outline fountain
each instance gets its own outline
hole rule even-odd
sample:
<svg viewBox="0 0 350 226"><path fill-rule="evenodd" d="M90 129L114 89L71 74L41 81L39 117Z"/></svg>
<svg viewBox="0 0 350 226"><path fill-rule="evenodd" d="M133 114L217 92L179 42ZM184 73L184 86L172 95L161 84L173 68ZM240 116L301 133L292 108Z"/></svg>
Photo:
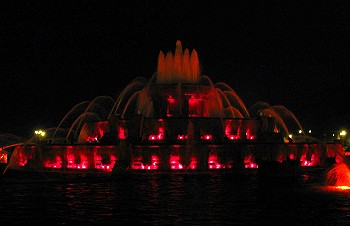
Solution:
<svg viewBox="0 0 350 226"><path fill-rule="evenodd" d="M159 171L163 172L196 171L210 171L214 170L235 171L249 169L259 169L263 173L293 174L300 169L318 167L330 167L329 160L337 161L342 154L342 144L322 142L314 138L305 136L302 127L294 114L283 106L271 106L265 102L258 102L248 109L233 88L222 82L215 83L207 76L201 74L199 59L196 51L183 50L181 42L177 40L174 55L171 51L165 54L161 50L158 57L158 68L149 81L142 77L137 78L127 85L115 101L109 96L97 97L93 101L79 103L68 112L56 128L48 129L45 137L36 136L25 142L12 146L12 156L5 169L35 170L55 172L78 172L109 173L123 171ZM290 132L303 131L299 136L289 137Z"/></svg>

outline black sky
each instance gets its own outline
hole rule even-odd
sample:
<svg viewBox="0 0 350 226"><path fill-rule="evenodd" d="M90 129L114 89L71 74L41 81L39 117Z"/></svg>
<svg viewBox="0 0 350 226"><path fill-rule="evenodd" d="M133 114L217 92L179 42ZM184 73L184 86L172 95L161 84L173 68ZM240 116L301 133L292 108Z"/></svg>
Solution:
<svg viewBox="0 0 350 226"><path fill-rule="evenodd" d="M176 41L180 39L184 48L196 49L202 66L202 73L207 75L215 82L224 82L230 85L244 101L248 108L257 101L264 101L274 105L283 105L294 113L305 129L322 130L349 128L349 109L350 82L349 78L350 52L349 40L350 34L350 2L346 1L226 1L95 1L4 1L0 1L0 71L1 75L0 88L1 99L0 110L0 133L11 133L26 136L39 127L45 128L57 126L66 113L74 106L80 102L107 95L116 98L122 89L135 78L141 76L149 79L156 70L159 51L174 51Z"/></svg>

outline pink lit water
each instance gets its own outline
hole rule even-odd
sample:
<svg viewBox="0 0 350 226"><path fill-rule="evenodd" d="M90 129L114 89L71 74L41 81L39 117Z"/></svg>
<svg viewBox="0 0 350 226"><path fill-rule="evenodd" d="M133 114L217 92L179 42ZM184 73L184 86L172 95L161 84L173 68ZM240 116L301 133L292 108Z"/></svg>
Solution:
<svg viewBox="0 0 350 226"><path fill-rule="evenodd" d="M84 178L61 180L57 181L37 178L2 178L0 186L0 219L1 225L31 224L38 225L131 225L135 224L150 225L293 225L350 225L350 190L339 190L324 185L323 177L312 173L304 173L298 181L289 182L281 181L264 181L259 178L255 169L240 173L220 173L216 172L192 174L164 174L148 173L125 175L115 175L98 179Z"/></svg>

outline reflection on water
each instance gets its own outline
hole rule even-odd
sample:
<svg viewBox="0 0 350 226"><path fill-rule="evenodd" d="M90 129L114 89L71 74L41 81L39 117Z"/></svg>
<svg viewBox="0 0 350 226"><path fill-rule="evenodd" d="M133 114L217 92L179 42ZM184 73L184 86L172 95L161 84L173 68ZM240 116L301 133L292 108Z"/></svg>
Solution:
<svg viewBox="0 0 350 226"><path fill-rule="evenodd" d="M269 225L315 225L319 224L346 225L350 224L350 191L341 192L323 185L319 177L308 174L304 174L300 181L291 183L271 181L262 181L254 170L240 173L159 174L147 173L143 174L117 175L99 179L87 179L59 181L35 180L1 180L0 190L1 194L0 200L1 222L5 224L26 224L30 223L52 225L82 224L86 225L127 224L144 224L157 225L170 224L221 225L225 224L258 225L263 223Z"/></svg>

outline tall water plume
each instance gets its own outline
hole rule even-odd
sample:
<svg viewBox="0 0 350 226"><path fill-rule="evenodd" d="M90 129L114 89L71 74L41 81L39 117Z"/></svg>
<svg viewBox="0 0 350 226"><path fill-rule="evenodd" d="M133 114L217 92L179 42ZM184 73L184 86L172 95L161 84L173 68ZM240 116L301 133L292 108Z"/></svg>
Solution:
<svg viewBox="0 0 350 226"><path fill-rule="evenodd" d="M183 53L181 41L177 41L174 55L170 50L165 56L161 50L158 57L157 78L157 84L171 84L180 82L193 84L198 82L200 74L200 68L198 56L197 52L193 48L191 55L187 48Z"/></svg>

